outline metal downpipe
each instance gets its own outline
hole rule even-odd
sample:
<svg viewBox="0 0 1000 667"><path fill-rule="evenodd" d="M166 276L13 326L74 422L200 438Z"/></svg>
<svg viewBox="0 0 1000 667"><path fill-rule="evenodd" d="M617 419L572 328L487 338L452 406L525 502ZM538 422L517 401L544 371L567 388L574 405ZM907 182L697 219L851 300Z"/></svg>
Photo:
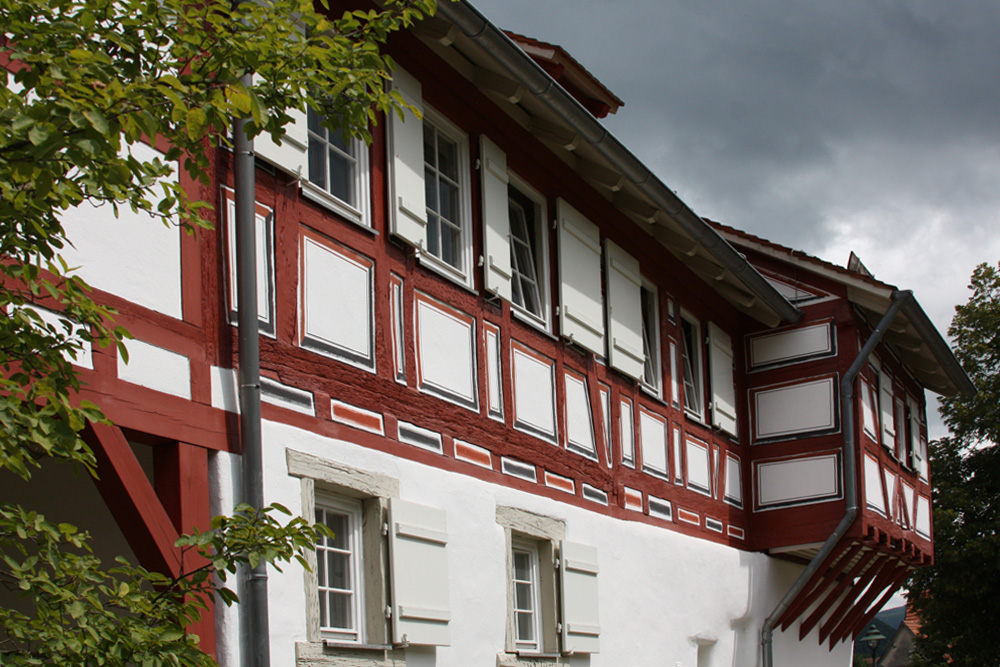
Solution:
<svg viewBox="0 0 1000 667"><path fill-rule="evenodd" d="M245 132L246 118L234 122L234 168L238 328L240 429L242 460L242 500L256 509L263 507L263 476L260 387L260 361L257 298L256 252L255 172L253 141ZM269 667L270 661L267 577L266 564L261 562L255 569L244 565L240 607L241 661L242 667ZM243 77L244 86L251 86L250 75Z"/></svg>
<svg viewBox="0 0 1000 667"><path fill-rule="evenodd" d="M762 654L764 667L773 667L773 631L777 622L836 546L855 520L858 511L857 494L857 469L855 455L855 401L854 384L857 376L899 312L910 302L914 300L912 291L893 291L890 306L841 380L840 397L841 425L844 436L843 455L844 487L846 504L844 516L831 534L764 623L761 633Z"/></svg>

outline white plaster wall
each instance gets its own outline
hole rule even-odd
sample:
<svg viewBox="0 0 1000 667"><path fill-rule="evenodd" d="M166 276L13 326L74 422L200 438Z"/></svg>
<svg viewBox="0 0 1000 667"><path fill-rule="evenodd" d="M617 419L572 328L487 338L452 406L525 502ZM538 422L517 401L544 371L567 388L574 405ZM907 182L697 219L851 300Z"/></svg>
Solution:
<svg viewBox="0 0 1000 667"><path fill-rule="evenodd" d="M187 357L136 339L127 341L128 363L119 355L117 366L118 377L122 380L185 398L190 398L191 386L190 363Z"/></svg>
<svg viewBox="0 0 1000 667"><path fill-rule="evenodd" d="M714 645L703 653L711 667L748 666L758 664L759 627L802 568L753 553L740 551L645 524L620 520L524 492L491 484L268 421L264 424L265 500L282 502L295 512L301 508L300 481L287 475L284 450L288 447L400 480L401 498L448 511L448 559L451 582L451 647L407 649L407 665L432 667L492 667L503 646L507 603L504 534L494 517L497 505L513 506L566 521L566 539L597 547L600 562L601 652L590 656L574 656L572 663L579 667L620 667L626 665L698 666L698 643ZM284 573L271 572L270 583L272 666L293 667L295 641L305 641L305 596L303 574L298 566L287 566ZM846 667L850 660L850 644L841 645L831 653L811 639L801 645L778 632L775 642L775 666ZM221 656L223 667L236 667L228 650ZM212 474L224 476L231 471L216 462ZM225 636L235 637L235 628L226 627ZM787 634L794 638L797 627Z"/></svg>
<svg viewBox="0 0 1000 667"><path fill-rule="evenodd" d="M161 313L180 319L182 315L181 292L180 231L174 223L168 226L144 213L136 213L126 206L120 207L117 219L109 205L95 207L85 204L66 213L63 220L67 236L73 245L63 249L62 256L70 266L79 266L78 274L91 285ZM132 154L138 159L147 161L164 155L143 143L132 145ZM167 180L176 182L176 173Z"/></svg>

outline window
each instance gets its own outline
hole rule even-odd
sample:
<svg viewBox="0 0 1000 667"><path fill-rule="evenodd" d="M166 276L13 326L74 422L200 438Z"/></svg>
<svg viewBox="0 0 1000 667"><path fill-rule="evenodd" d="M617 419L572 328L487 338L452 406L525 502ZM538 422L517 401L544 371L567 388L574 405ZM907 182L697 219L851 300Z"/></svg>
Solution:
<svg viewBox="0 0 1000 667"><path fill-rule="evenodd" d="M546 319L544 273L544 220L540 219L541 207L519 189L512 185L508 187L509 197L510 245L510 256L512 280L512 301L519 309L544 323Z"/></svg>
<svg viewBox="0 0 1000 667"><path fill-rule="evenodd" d="M303 192L312 199L335 210L353 221L368 226L367 151L363 142L337 130L330 130L324 126L322 116L310 109L307 116L308 134L308 178L303 183Z"/></svg>
<svg viewBox="0 0 1000 667"><path fill-rule="evenodd" d="M425 202L427 219L426 253L443 263L444 267L467 281L470 276L469 255L471 240L468 227L469 217L465 200L468 195L466 168L467 160L466 142L455 129L447 127L436 115L425 112L423 129Z"/></svg>
<svg viewBox="0 0 1000 667"><path fill-rule="evenodd" d="M641 288L642 328L644 364L641 383L659 396L661 386L661 374L659 324L657 294L656 289L645 284Z"/></svg>
<svg viewBox="0 0 1000 667"><path fill-rule="evenodd" d="M360 653L368 649L382 651L386 645L407 642L414 645L449 645L450 623L447 558L448 531L445 511L400 499L398 480L379 474L344 466L333 461L290 449L285 452L289 476L300 478L303 516L314 517L334 530L334 539L324 539L304 555L310 569L304 572L305 593L309 603L306 609L306 653L324 658L350 657L353 664L369 664ZM383 526L391 526L385 535ZM373 659L370 664L383 664Z"/></svg>
<svg viewBox="0 0 1000 667"><path fill-rule="evenodd" d="M316 499L315 521L330 528L335 536L331 538L323 538L316 545L316 572L320 614L320 629L324 636L344 641L357 642L363 638L363 589L361 579L362 546L361 535L361 505L360 501L324 496Z"/></svg>
<svg viewBox="0 0 1000 667"><path fill-rule="evenodd" d="M700 325L682 313L681 321L683 342L682 349L685 407L686 411L699 419L703 419L702 358L700 339Z"/></svg>
<svg viewBox="0 0 1000 667"><path fill-rule="evenodd" d="M274 335L275 302L273 290L274 280L274 213L272 209L255 201L255 242L257 285L257 306L260 331L268 335ZM236 325L238 318L236 253L237 255L236 234L235 191L223 186L222 191L226 206L224 210L227 243L228 277L228 287L230 322Z"/></svg>
<svg viewBox="0 0 1000 667"><path fill-rule="evenodd" d="M541 647L541 604L539 554L537 543L522 539L513 541L511 562L512 566L511 578L514 590L513 603L515 642L518 651L539 652Z"/></svg>
<svg viewBox="0 0 1000 667"><path fill-rule="evenodd" d="M496 520L504 529L509 561L508 574L508 613L505 649L508 654L542 654L556 664L569 664L568 659L557 654L598 653L600 633L597 584L598 568L597 550L589 546L569 542L564 539L566 527L563 521L512 507L497 506Z"/></svg>

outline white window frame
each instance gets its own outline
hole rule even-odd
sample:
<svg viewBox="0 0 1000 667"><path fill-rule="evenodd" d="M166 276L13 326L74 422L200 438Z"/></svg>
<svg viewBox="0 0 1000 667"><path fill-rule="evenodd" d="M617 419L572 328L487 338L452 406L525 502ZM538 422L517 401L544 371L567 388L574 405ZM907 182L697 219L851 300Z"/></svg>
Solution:
<svg viewBox="0 0 1000 667"><path fill-rule="evenodd" d="M255 246L257 270L258 310L258 324L260 333L271 338L275 337L277 311L275 293L275 213L272 208L255 201ZM223 186L221 195L225 217L225 232L227 248L229 320L232 325L238 325L236 221L235 208L235 191L231 188ZM266 308L261 310L261 300L265 300Z"/></svg>
<svg viewBox="0 0 1000 667"><path fill-rule="evenodd" d="M511 550L511 570L510 575L514 590L511 604L514 617L514 634L515 646L518 653L541 653L543 644L542 619L544 615L542 606L539 546L537 541L513 536ZM519 555L527 558L528 579L518 579L517 560ZM523 607L519 604L518 586L528 586L528 606ZM531 638L522 637L521 617L530 614L529 626L531 633Z"/></svg>
<svg viewBox="0 0 1000 667"><path fill-rule="evenodd" d="M348 149L346 153L339 147L331 144L326 136L319 136L311 127L308 131L309 143L306 164L306 172L300 182L303 194L308 198L366 229L371 229L369 178L369 165L368 146L360 138L348 137ZM354 161L354 175L352 182L353 195L355 203L351 203L336 196L329 190L329 162L326 163L326 183L321 184L314 182L311 170L315 142L322 143L324 150L333 149L347 159ZM310 109L307 116L310 122L314 116L321 124L325 119L316 112ZM326 135L331 131L322 127Z"/></svg>
<svg viewBox="0 0 1000 667"><path fill-rule="evenodd" d="M640 386L645 390L658 398L662 398L662 348L660 331L659 302L659 294L657 288L654 284L643 277L640 295L641 300L643 351L645 359L643 375L640 379Z"/></svg>
<svg viewBox="0 0 1000 667"><path fill-rule="evenodd" d="M687 415L701 422L705 420L704 347L702 341L702 326L698 320L682 310L680 319L681 331L680 349L682 365L682 373L684 392L684 408ZM688 336L685 326L691 327L692 349L689 353L688 346ZM691 393L696 395L696 408L693 404ZM691 379L690 385L693 391L689 391L688 374ZM692 353L695 358L690 358Z"/></svg>
<svg viewBox="0 0 1000 667"><path fill-rule="evenodd" d="M423 122L425 130L429 125L437 133L456 145L457 178L455 183L458 189L458 219L457 224L459 235L457 254L460 266L454 266L440 257L430 252L431 216L438 216L437 212L425 200L426 214L428 219L425 235L426 241L418 253L421 263L469 289L473 288L473 248L469 145L468 136L441 114L429 108L425 108L423 114ZM423 167L426 188L426 176L429 165L425 153ZM436 167L430 167L436 171Z"/></svg>
<svg viewBox="0 0 1000 667"><path fill-rule="evenodd" d="M528 185L525 181L511 172L509 178L508 191L515 190L523 197L534 204L535 226L535 251L534 264L540 309L540 313L534 313L522 305L515 303L513 296L514 283L520 271L516 268L515 251L515 237L513 219L511 219L510 242L510 249L512 284L511 311L513 315L524 321L549 332L551 320L551 306L549 274L548 215L545 197Z"/></svg>
<svg viewBox="0 0 1000 667"><path fill-rule="evenodd" d="M323 583L327 569L322 564L321 558L328 552L341 551L324 538L316 545L317 568L316 573L320 612L320 632L324 638L346 643L363 643L365 635L364 623L365 615L364 595L365 591L361 564L364 558L362 543L362 508L361 501L327 493L321 493L316 495L315 510L317 523L324 519L321 514L332 513L345 517L348 525L349 542L347 546L349 583L347 589L335 589ZM324 593L345 594L351 595L351 603L348 607L351 617L349 626L339 627L323 624L324 614L329 624L330 612L326 607Z"/></svg>

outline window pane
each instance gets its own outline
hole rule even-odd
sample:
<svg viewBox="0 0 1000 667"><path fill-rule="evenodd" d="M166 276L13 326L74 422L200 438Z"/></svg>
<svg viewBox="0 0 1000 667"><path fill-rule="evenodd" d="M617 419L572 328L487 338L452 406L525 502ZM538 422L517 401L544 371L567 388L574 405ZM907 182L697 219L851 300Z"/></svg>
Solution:
<svg viewBox="0 0 1000 667"><path fill-rule="evenodd" d="M349 548L348 518L346 515L327 512L325 524L334 532L334 538L327 541L329 545L339 549L345 549Z"/></svg>
<svg viewBox="0 0 1000 667"><path fill-rule="evenodd" d="M458 157L457 144L438 134L438 168L441 173L453 180L458 180Z"/></svg>
<svg viewBox="0 0 1000 667"><path fill-rule="evenodd" d="M427 236L428 244L428 253L437 257L441 257L440 240L440 224L439 219L435 214L429 213L428 218Z"/></svg>
<svg viewBox="0 0 1000 667"><path fill-rule="evenodd" d="M337 589L346 590L351 588L350 557L350 553L341 553L332 551L327 553L328 575L327 587Z"/></svg>
<svg viewBox="0 0 1000 667"><path fill-rule="evenodd" d="M351 611L352 595L331 592L327 594L329 607L329 623L326 627L332 628L349 629L353 629L353 621Z"/></svg>
<svg viewBox="0 0 1000 667"><path fill-rule="evenodd" d="M517 641L534 641L533 615L530 613L517 613Z"/></svg>
<svg viewBox="0 0 1000 667"><path fill-rule="evenodd" d="M514 565L515 579L519 581L531 581L531 554L526 552L519 551L515 551L513 555L514 561Z"/></svg>
<svg viewBox="0 0 1000 667"><path fill-rule="evenodd" d="M515 606L518 611L529 611L533 610L533 602L532 587L531 583L517 583L515 586Z"/></svg>
<svg viewBox="0 0 1000 667"><path fill-rule="evenodd" d="M457 186L446 181L442 180L440 184L440 207L438 211L442 217L453 222L457 221L459 191Z"/></svg>
<svg viewBox="0 0 1000 667"><path fill-rule="evenodd" d="M313 183L325 189L326 187L326 176L323 146L323 142L311 135L310 134L308 155L309 171L309 180Z"/></svg>
<svg viewBox="0 0 1000 667"><path fill-rule="evenodd" d="M342 154L332 148L329 150L330 180L329 190L333 195L346 202L353 205L352 185L353 177L353 165L351 161Z"/></svg>

